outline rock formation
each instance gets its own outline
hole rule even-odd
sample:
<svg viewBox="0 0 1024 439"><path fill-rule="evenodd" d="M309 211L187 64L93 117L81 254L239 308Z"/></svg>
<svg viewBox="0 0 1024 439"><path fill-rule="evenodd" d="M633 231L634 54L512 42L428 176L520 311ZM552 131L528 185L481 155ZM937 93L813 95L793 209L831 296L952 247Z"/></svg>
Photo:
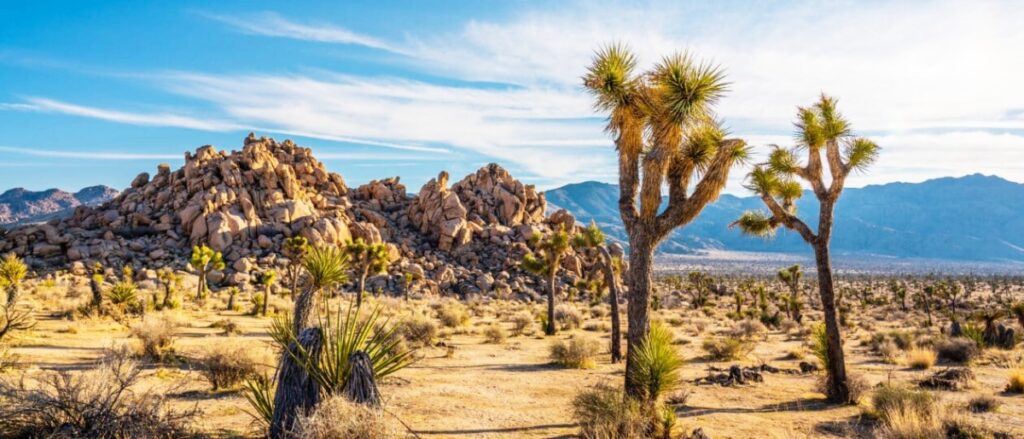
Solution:
<svg viewBox="0 0 1024 439"><path fill-rule="evenodd" d="M302 235L314 244L341 244L352 237L387 244L392 262L388 273L369 279L367 290L400 292L405 274L411 274L419 292L439 294L517 294L532 297L536 279L521 272L518 263L527 250L526 239L535 232L545 233L558 225L574 227L575 219L563 211L546 220L544 195L518 181L498 165L490 164L449 187L447 172L423 186L417 195L410 198L398 177L376 180L351 190L340 175L328 172L309 150L287 140L281 143L249 134L241 151L224 152L207 145L185 155L185 166L173 172L168 165L159 165L154 176L143 172L115 199L96 207L80 206L67 218L11 229L0 241L0 253L15 252L38 270L71 269L78 272L96 261L113 268L131 264L141 276L163 266L187 270L187 258L192 246L203 243L224 254L227 268L213 277L226 285L245 285L255 268L282 268L287 262L280 249L285 238ZM572 257L567 259L569 283L585 269Z"/></svg>

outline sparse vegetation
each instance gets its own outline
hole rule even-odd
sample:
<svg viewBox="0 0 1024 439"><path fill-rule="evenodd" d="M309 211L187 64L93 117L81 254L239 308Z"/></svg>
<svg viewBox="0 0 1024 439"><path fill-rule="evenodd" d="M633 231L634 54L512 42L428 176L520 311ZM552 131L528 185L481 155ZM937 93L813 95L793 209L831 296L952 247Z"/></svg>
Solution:
<svg viewBox="0 0 1024 439"><path fill-rule="evenodd" d="M550 356L552 361L564 367L582 369L589 369L596 366L595 357L599 354L601 347L601 343L591 336L584 334L576 334L565 340L557 340L552 343L550 347Z"/></svg>

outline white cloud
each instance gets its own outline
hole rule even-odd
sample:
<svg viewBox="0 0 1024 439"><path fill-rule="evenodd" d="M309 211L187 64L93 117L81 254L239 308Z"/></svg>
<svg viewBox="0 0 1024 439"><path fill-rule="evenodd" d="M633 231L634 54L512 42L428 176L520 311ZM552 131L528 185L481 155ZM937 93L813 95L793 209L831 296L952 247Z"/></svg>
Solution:
<svg viewBox="0 0 1024 439"><path fill-rule="evenodd" d="M329 43L363 46L398 53L402 53L399 49L374 37L360 34L341 27L328 24L306 24L288 20L273 12L264 13L241 17L203 13L199 14L205 17L226 24L238 30L247 34Z"/></svg>
<svg viewBox="0 0 1024 439"><path fill-rule="evenodd" d="M14 154L40 157L65 158L91 160L175 160L184 158L184 154L162 154L88 151L45 150L45 149L4 146L0 146L0 152L4 152Z"/></svg>
<svg viewBox="0 0 1024 439"><path fill-rule="evenodd" d="M29 103L8 107L12 109L59 113L91 118L132 125L175 127L194 129L208 131L226 131L242 129L239 125L231 123L209 119L201 119L173 114L145 114L103 109L72 104L50 99L35 97L30 97L26 99Z"/></svg>

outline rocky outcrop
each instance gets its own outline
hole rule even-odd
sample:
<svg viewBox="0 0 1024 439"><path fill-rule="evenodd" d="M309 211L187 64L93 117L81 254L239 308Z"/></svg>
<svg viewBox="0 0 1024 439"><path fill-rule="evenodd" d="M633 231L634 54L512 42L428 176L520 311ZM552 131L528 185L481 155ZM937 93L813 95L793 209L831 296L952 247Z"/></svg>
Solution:
<svg viewBox="0 0 1024 439"><path fill-rule="evenodd" d="M168 165L159 165L154 174L140 173L125 191L112 200L97 207L78 206L70 217L13 229L0 239L0 253L15 252L38 270L69 269L80 271L98 261L108 267L133 266L140 275L161 267L186 268L192 245L205 244L223 253L227 268L210 276L214 283L245 285L255 269L282 269L286 263L281 247L286 237L304 236L313 244L341 244L354 237L386 245L392 262L387 273L368 279L368 291L403 292L407 273L417 291L427 294L452 294L464 297L481 294L537 298L538 279L521 271L519 262L528 250L527 239L535 232L546 233L560 226L575 227L573 217L562 211L549 222L544 217L545 199L533 186L523 184L493 163L449 187L447 172L425 184L416 196L410 197L398 177L375 180L351 190L340 175L328 172L308 148L249 135L241 151L224 152L207 145L185 155L185 165L173 172ZM566 257L566 282L570 284L584 271L577 257Z"/></svg>

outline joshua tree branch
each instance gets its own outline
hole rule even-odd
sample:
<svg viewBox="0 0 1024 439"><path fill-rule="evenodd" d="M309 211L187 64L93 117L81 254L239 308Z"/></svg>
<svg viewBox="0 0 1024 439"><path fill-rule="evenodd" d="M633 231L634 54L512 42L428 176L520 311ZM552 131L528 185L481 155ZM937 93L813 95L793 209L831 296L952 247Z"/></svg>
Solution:
<svg viewBox="0 0 1024 439"><path fill-rule="evenodd" d="M694 219L709 202L717 199L725 184L730 169L735 159L735 149L744 147L743 141L738 139L728 139L721 142L715 156L694 189L693 193L682 202L670 204L664 213L658 216L658 225L659 233L666 234L675 228L688 223Z"/></svg>
<svg viewBox="0 0 1024 439"><path fill-rule="evenodd" d="M804 240L812 245L816 243L818 238L804 222L797 217L788 212L780 206L776 200L768 194L762 192L760 195L763 201L772 213L773 219L787 228L798 232Z"/></svg>

